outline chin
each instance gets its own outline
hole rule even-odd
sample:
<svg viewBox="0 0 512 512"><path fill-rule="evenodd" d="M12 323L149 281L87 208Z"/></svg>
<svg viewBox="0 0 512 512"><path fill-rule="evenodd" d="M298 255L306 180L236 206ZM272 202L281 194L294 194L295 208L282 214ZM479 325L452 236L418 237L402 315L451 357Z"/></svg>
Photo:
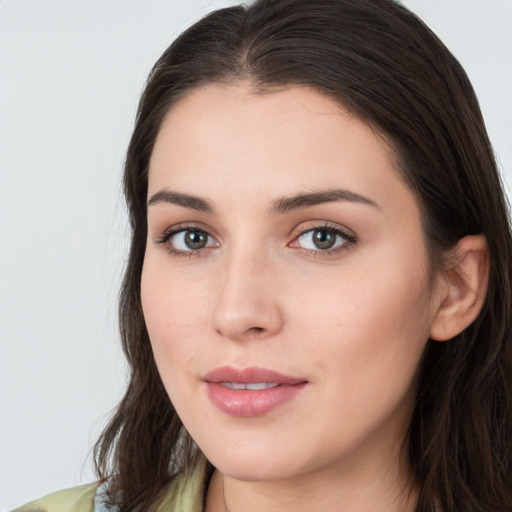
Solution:
<svg viewBox="0 0 512 512"><path fill-rule="evenodd" d="M270 481L285 480L311 471L312 466L316 465L304 452L295 448L281 446L279 450L274 446L258 443L251 446L236 446L228 447L220 443L212 449L202 450L212 465L227 477L243 481Z"/></svg>

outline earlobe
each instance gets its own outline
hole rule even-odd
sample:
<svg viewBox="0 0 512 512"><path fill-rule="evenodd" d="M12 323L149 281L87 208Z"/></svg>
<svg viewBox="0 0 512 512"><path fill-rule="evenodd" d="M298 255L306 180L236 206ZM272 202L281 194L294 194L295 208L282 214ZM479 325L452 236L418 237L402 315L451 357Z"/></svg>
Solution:
<svg viewBox="0 0 512 512"><path fill-rule="evenodd" d="M446 341L456 336L476 319L482 308L486 297L489 274L489 253L487 241L484 235L465 236L460 240L453 251L450 258L450 267L442 272L440 277L443 281L442 291L439 302L439 308L431 326L430 337L438 341Z"/></svg>

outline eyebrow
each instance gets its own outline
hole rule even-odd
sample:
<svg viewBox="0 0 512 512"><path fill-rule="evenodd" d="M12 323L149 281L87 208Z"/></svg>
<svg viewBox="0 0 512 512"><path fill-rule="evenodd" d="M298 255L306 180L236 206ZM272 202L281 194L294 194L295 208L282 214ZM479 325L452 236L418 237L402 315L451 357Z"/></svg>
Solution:
<svg viewBox="0 0 512 512"><path fill-rule="evenodd" d="M374 207L380 210L380 206L373 200L359 194L343 189L328 189L315 192L299 194L287 197L280 198L272 202L270 210L271 215L283 214L288 212L321 204L331 202L345 201L367 205ZM154 194L148 201L148 207L160 203L166 203L173 204L209 214L214 214L216 211L212 202L208 199L166 189L162 189Z"/></svg>
<svg viewBox="0 0 512 512"><path fill-rule="evenodd" d="M280 214L325 203L332 202L345 201L364 204L374 207L380 210L380 206L376 202L371 199L345 189L329 189L310 193L306 193L278 199L274 201L270 210L271 214Z"/></svg>
<svg viewBox="0 0 512 512"><path fill-rule="evenodd" d="M148 201L148 207L162 202L176 205L210 214L216 213L213 204L209 200L195 196L165 189L162 189L154 194Z"/></svg>

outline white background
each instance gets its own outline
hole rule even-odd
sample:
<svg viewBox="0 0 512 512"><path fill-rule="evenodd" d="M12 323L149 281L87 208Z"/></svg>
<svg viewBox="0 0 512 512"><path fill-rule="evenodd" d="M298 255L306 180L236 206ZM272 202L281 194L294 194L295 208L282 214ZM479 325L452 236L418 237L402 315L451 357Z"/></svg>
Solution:
<svg viewBox="0 0 512 512"><path fill-rule="evenodd" d="M94 480L88 452L125 386L125 366L119 347L116 320L116 300L125 257L127 226L120 188L122 160L132 126L138 97L152 64L177 34L206 12L233 2L216 0L61 0L0 0L0 510L4 511L49 492ZM481 101L488 128L508 182L512 184L512 0L410 0L405 2L435 30L464 65Z"/></svg>

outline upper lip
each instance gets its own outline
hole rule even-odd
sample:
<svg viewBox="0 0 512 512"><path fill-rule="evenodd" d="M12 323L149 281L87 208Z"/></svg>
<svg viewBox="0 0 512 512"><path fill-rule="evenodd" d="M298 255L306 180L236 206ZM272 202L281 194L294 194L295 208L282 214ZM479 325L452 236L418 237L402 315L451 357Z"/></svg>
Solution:
<svg viewBox="0 0 512 512"><path fill-rule="evenodd" d="M214 369L203 376L201 380L211 383L227 382L248 383L272 383L293 385L306 382L306 379L282 374L273 370L261 367L250 367L239 369L229 366L223 366Z"/></svg>

